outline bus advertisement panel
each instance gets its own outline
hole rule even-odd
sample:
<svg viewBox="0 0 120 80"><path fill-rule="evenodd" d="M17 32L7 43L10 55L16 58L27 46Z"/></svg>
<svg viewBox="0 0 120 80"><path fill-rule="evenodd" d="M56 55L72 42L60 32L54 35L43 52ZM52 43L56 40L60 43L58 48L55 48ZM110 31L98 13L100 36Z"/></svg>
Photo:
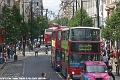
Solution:
<svg viewBox="0 0 120 80"><path fill-rule="evenodd" d="M51 53L51 62L52 66L55 70L60 71L61 59L61 55L60 57L61 53L61 33L63 28L67 28L66 27L62 27L62 26L58 28L54 30L53 29L52 36L52 40Z"/></svg>
<svg viewBox="0 0 120 80"><path fill-rule="evenodd" d="M101 55L102 51L100 37L101 39L101 33L99 28L91 27L72 27L68 29L63 29L62 32L62 39L61 46L62 50L61 57L62 55L61 66L61 72L66 78L67 74L72 74L73 76L73 78L77 78L79 79L80 74L82 70L83 65L81 64L85 61L92 60L94 61L99 60L101 59Z"/></svg>

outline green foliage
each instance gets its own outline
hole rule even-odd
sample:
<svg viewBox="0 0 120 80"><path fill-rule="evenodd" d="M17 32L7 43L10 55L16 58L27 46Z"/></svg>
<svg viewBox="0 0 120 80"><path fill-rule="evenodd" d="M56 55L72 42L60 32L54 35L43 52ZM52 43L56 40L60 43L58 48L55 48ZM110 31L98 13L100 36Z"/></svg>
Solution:
<svg viewBox="0 0 120 80"><path fill-rule="evenodd" d="M8 43L8 42L12 41L13 42L17 42L15 41L20 40L22 35L27 33L29 28L28 27L27 23L26 22L22 22L23 18L21 14L20 15L20 11L14 4L11 9L6 6L8 5L4 5L2 8L2 12L0 16L0 21L1 19L0 23L3 28L5 32L3 35L4 39L4 42Z"/></svg>
<svg viewBox="0 0 120 80"><path fill-rule="evenodd" d="M56 23L60 25L65 25L63 26L68 25L68 18L67 17L63 17L63 18L56 19L56 18L49 22L52 23Z"/></svg>
<svg viewBox="0 0 120 80"><path fill-rule="evenodd" d="M32 22L31 20L28 20L28 23L31 34L32 38L32 41L34 38L38 38L38 36L42 34L42 30L46 28L48 28L48 23L45 17L44 16L40 16L36 18L32 18Z"/></svg>
<svg viewBox="0 0 120 80"><path fill-rule="evenodd" d="M69 20L68 25L72 27L79 26L87 26L85 27L89 26L87 27L92 27L93 25L92 17L91 19L84 8L82 11L82 15L80 14L81 12L80 13L81 10L76 11L75 15ZM82 24L81 21L81 15L82 17Z"/></svg>
<svg viewBox="0 0 120 80"><path fill-rule="evenodd" d="M107 19L105 28L102 29L102 37L103 37L109 40L115 40L120 38L120 8L116 8L114 12L112 14L109 19ZM112 35L112 36L111 37L111 35Z"/></svg>

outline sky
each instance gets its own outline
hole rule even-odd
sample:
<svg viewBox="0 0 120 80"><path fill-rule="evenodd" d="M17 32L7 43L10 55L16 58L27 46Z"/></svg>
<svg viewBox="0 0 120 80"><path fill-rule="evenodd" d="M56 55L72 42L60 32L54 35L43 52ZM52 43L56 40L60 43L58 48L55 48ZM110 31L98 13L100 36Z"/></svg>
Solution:
<svg viewBox="0 0 120 80"><path fill-rule="evenodd" d="M56 13L54 14L58 15L59 7L59 6L61 2L61 0L43 0L43 3L44 9L48 9L48 11L52 11L52 13Z"/></svg>

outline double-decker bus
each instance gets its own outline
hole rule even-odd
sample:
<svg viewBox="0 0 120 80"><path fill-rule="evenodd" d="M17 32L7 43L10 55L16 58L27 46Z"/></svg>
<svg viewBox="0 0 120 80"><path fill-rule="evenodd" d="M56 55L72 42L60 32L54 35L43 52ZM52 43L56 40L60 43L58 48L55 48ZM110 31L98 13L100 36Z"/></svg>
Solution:
<svg viewBox="0 0 120 80"><path fill-rule="evenodd" d="M52 28L45 29L44 32L44 44L51 45L51 41L52 31L56 29L58 27L50 27Z"/></svg>
<svg viewBox="0 0 120 80"><path fill-rule="evenodd" d="M68 74L72 74L73 76L73 78L78 78L78 80L81 73L83 66L84 65L82 65L84 61L91 60L100 60L101 58L102 49L101 46L102 45L101 41L100 37L101 39L101 32L99 28L91 27L72 27L70 28L66 28L62 30L62 35L61 33L62 38L61 43L61 50L62 48L61 54L62 58L61 63L61 70L60 70L62 74L66 77Z"/></svg>
<svg viewBox="0 0 120 80"><path fill-rule="evenodd" d="M51 52L51 62L52 66L55 70L60 71L61 59L61 33L63 28L67 28L67 26L60 26L60 27L54 30L53 29L52 35L52 39Z"/></svg>

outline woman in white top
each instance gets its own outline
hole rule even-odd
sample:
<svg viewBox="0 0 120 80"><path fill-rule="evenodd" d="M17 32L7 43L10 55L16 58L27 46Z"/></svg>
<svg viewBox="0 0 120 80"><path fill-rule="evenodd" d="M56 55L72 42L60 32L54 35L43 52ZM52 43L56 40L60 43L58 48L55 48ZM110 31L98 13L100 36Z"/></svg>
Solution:
<svg viewBox="0 0 120 80"><path fill-rule="evenodd" d="M105 54L104 53L102 61L106 64L107 67L108 65L108 56Z"/></svg>

